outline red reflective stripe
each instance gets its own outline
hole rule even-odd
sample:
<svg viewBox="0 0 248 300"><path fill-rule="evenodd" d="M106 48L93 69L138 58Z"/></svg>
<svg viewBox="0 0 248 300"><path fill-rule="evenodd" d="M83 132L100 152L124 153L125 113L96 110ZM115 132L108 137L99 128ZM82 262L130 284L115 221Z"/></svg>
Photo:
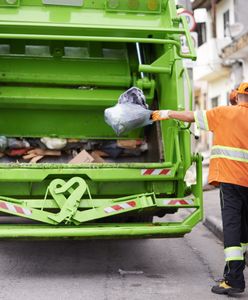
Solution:
<svg viewBox="0 0 248 300"><path fill-rule="evenodd" d="M127 202L127 204L133 207L137 206L136 205L136 202L134 201L131 201Z"/></svg>
<svg viewBox="0 0 248 300"><path fill-rule="evenodd" d="M133 201L124 202L118 205L119 204L111 206L104 209L105 213L114 213L114 211L118 211L127 209L131 209L132 207L136 207L137 204L136 201L135 201L131 200Z"/></svg>
<svg viewBox="0 0 248 300"><path fill-rule="evenodd" d="M168 175L166 174L170 173L171 169L146 169L142 170L142 175L152 175L156 176L163 175Z"/></svg>
<svg viewBox="0 0 248 300"><path fill-rule="evenodd" d="M24 214L24 212L22 208L18 206L14 205L14 207L17 213L22 214Z"/></svg>
<svg viewBox="0 0 248 300"><path fill-rule="evenodd" d="M185 205L189 204L188 203L187 201L183 200L179 200L180 204Z"/></svg>
<svg viewBox="0 0 248 300"><path fill-rule="evenodd" d="M8 208L5 202L0 202L0 208L8 210Z"/></svg>
<svg viewBox="0 0 248 300"><path fill-rule="evenodd" d="M115 205L110 207L113 208L113 209L118 211L119 210L124 209L122 207L118 205Z"/></svg>
<svg viewBox="0 0 248 300"><path fill-rule="evenodd" d="M154 169L148 169L142 174L145 175L151 175L153 173Z"/></svg>
<svg viewBox="0 0 248 300"><path fill-rule="evenodd" d="M170 169L163 169L160 173L159 175L165 175L169 173Z"/></svg>
<svg viewBox="0 0 248 300"><path fill-rule="evenodd" d="M169 205L175 205L179 204L184 205L188 205L189 204L186 200L182 199L183 200L171 200L169 203Z"/></svg>
<svg viewBox="0 0 248 300"><path fill-rule="evenodd" d="M178 201L179 200L171 200L169 203L169 205L176 205Z"/></svg>

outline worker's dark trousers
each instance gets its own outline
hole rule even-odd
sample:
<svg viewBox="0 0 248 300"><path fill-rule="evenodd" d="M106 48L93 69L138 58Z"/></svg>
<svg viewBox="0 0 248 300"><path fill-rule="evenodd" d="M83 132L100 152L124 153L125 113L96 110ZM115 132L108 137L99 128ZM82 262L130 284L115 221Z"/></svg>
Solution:
<svg viewBox="0 0 248 300"><path fill-rule="evenodd" d="M220 192L221 208L223 225L224 245L225 250L230 247L240 247L244 244L248 244L248 187L245 187L233 184L225 183L220 183ZM233 260L227 261L224 271L224 276L225 280L230 286L240 288L245 288L245 282L243 272L245 268L245 258L242 260Z"/></svg>

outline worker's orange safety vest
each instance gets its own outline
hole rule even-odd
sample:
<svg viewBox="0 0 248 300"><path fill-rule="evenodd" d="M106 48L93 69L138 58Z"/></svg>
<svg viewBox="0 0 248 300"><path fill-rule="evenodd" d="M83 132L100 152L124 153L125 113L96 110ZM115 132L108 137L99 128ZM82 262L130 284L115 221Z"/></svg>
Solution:
<svg viewBox="0 0 248 300"><path fill-rule="evenodd" d="M213 146L211 152L209 174L209 183L213 184L217 184L221 182L235 184L248 187L248 103L240 103L239 105L233 106L221 106L208 111L198 111L194 112L195 120L198 128L212 131L214 134Z"/></svg>

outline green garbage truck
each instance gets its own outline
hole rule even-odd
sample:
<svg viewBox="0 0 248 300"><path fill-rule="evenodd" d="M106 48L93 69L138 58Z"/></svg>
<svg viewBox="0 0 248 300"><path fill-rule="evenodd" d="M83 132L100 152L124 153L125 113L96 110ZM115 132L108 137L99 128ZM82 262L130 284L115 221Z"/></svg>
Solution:
<svg viewBox="0 0 248 300"><path fill-rule="evenodd" d="M119 96L132 86L142 89L150 109L166 109L181 110L192 107L192 90L190 80L183 65L183 59L196 59L195 53L185 17L178 17L174 0L0 0L0 148L0 238L132 238L181 237L188 233L202 218L202 187L201 156L192 152L189 124L172 120L161 122L133 130L118 137L104 119L104 110L116 104ZM193 164L196 170L196 182L189 187L185 182L185 174ZM178 222L158 218L175 214L182 209L187 209L186 217ZM65 141L62 146L53 147L41 141ZM187 41L188 51L182 51L181 42L182 36Z"/></svg>

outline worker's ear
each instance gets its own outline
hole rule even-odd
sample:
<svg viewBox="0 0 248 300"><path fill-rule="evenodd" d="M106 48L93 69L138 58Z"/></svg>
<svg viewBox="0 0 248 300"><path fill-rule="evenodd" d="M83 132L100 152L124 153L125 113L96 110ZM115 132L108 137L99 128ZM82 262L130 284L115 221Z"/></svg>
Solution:
<svg viewBox="0 0 248 300"><path fill-rule="evenodd" d="M233 99L231 100L230 101L231 105L237 105L238 104L238 100L237 99Z"/></svg>
<svg viewBox="0 0 248 300"><path fill-rule="evenodd" d="M238 99L238 97L237 90L232 90L229 96L229 98L231 105L237 105Z"/></svg>

